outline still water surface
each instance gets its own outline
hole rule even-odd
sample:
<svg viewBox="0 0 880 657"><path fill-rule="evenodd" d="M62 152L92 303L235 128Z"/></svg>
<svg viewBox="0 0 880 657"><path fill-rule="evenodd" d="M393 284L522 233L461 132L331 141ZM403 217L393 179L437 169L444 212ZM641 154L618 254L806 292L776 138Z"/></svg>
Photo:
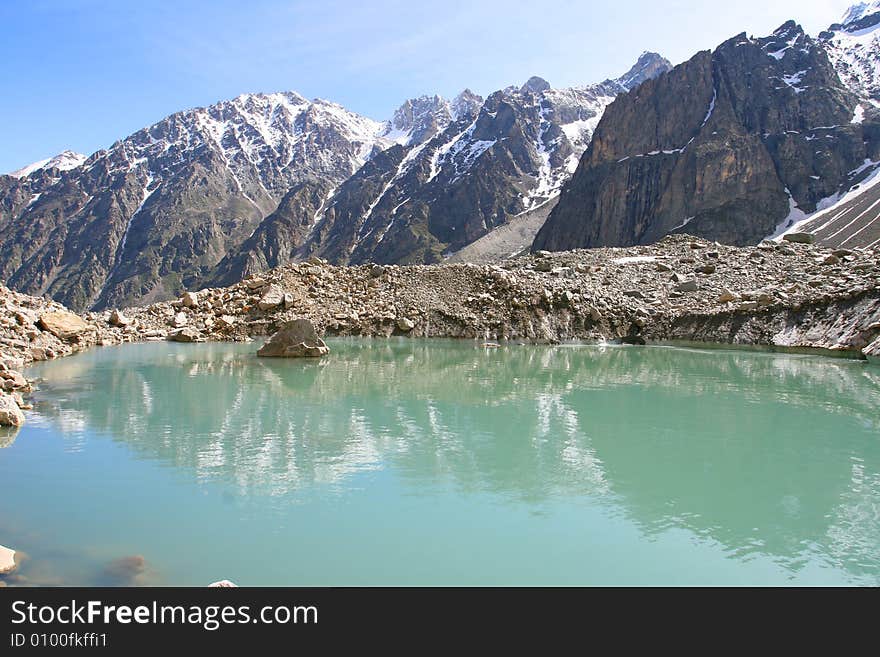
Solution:
<svg viewBox="0 0 880 657"><path fill-rule="evenodd" d="M254 345L158 343L105 348L31 368L28 376L42 378L34 410L19 433L0 439L0 543L29 553L16 584L147 584L202 585L226 577L242 585L579 584L880 584L880 369L863 363L791 355L663 348L570 346L481 348L470 342L336 340L330 356L319 361L257 359Z"/></svg>

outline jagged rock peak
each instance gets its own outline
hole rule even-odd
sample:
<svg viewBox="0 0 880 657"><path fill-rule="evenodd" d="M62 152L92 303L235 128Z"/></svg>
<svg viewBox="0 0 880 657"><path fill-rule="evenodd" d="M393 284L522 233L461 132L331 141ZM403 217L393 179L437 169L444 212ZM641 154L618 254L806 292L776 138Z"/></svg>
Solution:
<svg viewBox="0 0 880 657"><path fill-rule="evenodd" d="M536 76L531 76L520 89L520 93L533 93L537 94L551 89L551 85L543 78Z"/></svg>
<svg viewBox="0 0 880 657"><path fill-rule="evenodd" d="M423 96L406 100L396 111L392 120L392 127L401 130L407 130L412 128L426 117L449 114L449 103L439 95Z"/></svg>
<svg viewBox="0 0 880 657"><path fill-rule="evenodd" d="M641 54L636 62L627 72L617 80L619 84L628 90L635 88L644 82L672 69L671 63L665 58L654 52L646 51Z"/></svg>
<svg viewBox="0 0 880 657"><path fill-rule="evenodd" d="M454 98L451 104L452 115L455 120L467 115L476 115L485 100L479 95L475 93L468 88L466 88Z"/></svg>
<svg viewBox="0 0 880 657"><path fill-rule="evenodd" d="M393 117L387 124L387 128L383 137L393 142L408 145L416 145L425 142L444 129L453 119L453 111L448 101L439 95L425 95L406 100L396 111Z"/></svg>

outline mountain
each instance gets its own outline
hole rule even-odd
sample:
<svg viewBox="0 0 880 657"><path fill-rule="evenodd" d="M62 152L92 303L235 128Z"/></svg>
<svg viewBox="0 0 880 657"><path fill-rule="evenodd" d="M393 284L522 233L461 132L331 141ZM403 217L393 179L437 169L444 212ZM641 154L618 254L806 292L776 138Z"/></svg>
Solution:
<svg viewBox="0 0 880 657"><path fill-rule="evenodd" d="M571 248L652 243L669 232L684 232L732 244L753 244L824 206L864 178L880 157L880 122L874 105L843 84L827 53L823 39L813 39L791 20L766 38L752 38L743 33L723 43L714 52L704 51L665 74L618 98L606 110L575 173L532 245L534 249L562 250Z"/></svg>
<svg viewBox="0 0 880 657"><path fill-rule="evenodd" d="M340 262L428 262L485 234L493 227L554 197L577 163L604 108L615 95L670 67L661 57L646 52L625 76L593 86L556 90L539 78L483 99L467 89L450 101L435 95L407 100L388 122L373 121L326 100L308 100L296 93L247 94L209 106L176 113L86 158L69 153L0 177L0 223L6 247L0 251L0 280L31 294L50 296L75 309L100 308L164 299L218 280L233 280L251 271L318 254Z"/></svg>
<svg viewBox="0 0 880 657"><path fill-rule="evenodd" d="M840 23L835 23L819 34L819 38L825 48L829 58L845 85L860 96L876 101L880 101L880 0L867 3L860 3L851 7L846 13Z"/></svg>
<svg viewBox="0 0 880 657"><path fill-rule="evenodd" d="M671 68L670 63L655 53L643 53L632 69L620 78L582 87L555 89L542 78L532 77L519 87L509 87L491 94L485 101L466 90L449 105L437 97L407 101L397 112L385 135L397 144L376 157L324 199L314 183L306 190L292 190L296 198L308 197L308 211L304 214L284 205L264 220L253 236L222 260L210 284L228 284L253 271L314 255L339 263L434 263L520 216L534 211L555 198L576 167L606 106L618 95Z"/></svg>
<svg viewBox="0 0 880 657"><path fill-rule="evenodd" d="M74 308L103 307L172 296L213 269L226 253L250 236L263 218L275 210L289 190L307 180L318 179L337 184L350 177L370 156L392 143L383 137L389 126L350 112L336 104L321 100L309 101L295 93L241 95L233 100L174 114L93 155L76 168L42 166L21 177L0 176L0 223L7 246L0 255L0 278L15 288L34 294L46 294Z"/></svg>
<svg viewBox="0 0 880 657"><path fill-rule="evenodd" d="M66 150L61 153L53 157L38 161L10 173L7 175L17 178L21 178L27 176L36 171L46 169L56 169L60 171L66 171L77 168L83 164L88 157L70 150Z"/></svg>

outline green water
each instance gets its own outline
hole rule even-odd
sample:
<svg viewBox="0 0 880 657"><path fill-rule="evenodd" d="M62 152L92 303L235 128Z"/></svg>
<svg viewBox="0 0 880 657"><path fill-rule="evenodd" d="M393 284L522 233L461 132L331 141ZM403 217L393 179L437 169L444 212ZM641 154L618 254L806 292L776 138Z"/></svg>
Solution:
<svg viewBox="0 0 880 657"><path fill-rule="evenodd" d="M43 379L26 425L0 453L0 543L29 553L18 583L203 585L225 577L243 585L540 584L880 584L880 369L858 362L789 355L663 348L569 346L480 348L472 342L331 341L332 354L319 361L256 359L254 345L150 343L101 349L31 368L29 376ZM143 555L147 568L136 574L106 564L129 555Z"/></svg>

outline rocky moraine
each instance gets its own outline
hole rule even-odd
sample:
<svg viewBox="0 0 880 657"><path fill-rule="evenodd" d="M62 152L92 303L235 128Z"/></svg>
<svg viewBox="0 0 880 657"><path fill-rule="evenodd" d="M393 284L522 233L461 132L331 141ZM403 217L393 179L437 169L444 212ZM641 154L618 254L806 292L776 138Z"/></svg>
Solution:
<svg viewBox="0 0 880 657"><path fill-rule="evenodd" d="M245 341L272 334L286 322L298 318L309 319L323 335L453 337L483 341L551 342L578 340L639 344L675 341L817 349L870 360L880 357L880 250L832 249L796 241L765 242L753 247L726 246L680 234L651 246L536 253L490 265L462 264L334 267L316 258L254 275L232 286L188 292L174 301L97 313L73 314L58 303L0 288L0 379L0 423L21 425L32 383L21 373L29 362L68 355L89 347L150 340L195 341Z"/></svg>

